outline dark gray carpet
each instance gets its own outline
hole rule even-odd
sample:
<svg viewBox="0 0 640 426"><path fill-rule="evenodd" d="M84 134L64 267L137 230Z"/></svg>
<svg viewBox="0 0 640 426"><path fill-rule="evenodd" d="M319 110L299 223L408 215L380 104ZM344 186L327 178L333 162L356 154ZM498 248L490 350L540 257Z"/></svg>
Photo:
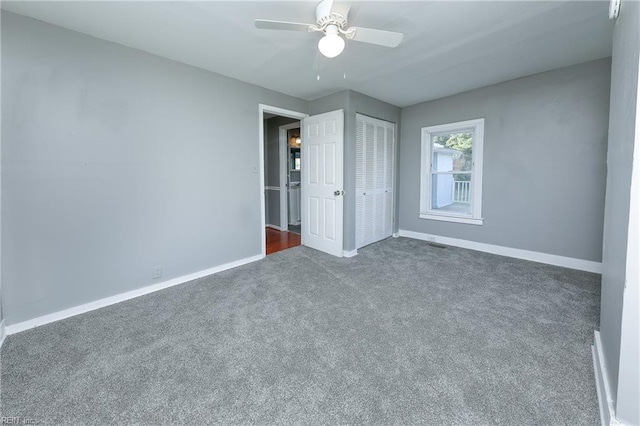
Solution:
<svg viewBox="0 0 640 426"><path fill-rule="evenodd" d="M8 337L2 348L2 416L18 416L55 423L109 424L223 423L228 424L420 424L597 425L599 420L590 349L593 330L598 328L599 275L454 248L441 249L401 237L368 246L352 259L335 258L301 246L277 253L261 261L156 293Z"/></svg>

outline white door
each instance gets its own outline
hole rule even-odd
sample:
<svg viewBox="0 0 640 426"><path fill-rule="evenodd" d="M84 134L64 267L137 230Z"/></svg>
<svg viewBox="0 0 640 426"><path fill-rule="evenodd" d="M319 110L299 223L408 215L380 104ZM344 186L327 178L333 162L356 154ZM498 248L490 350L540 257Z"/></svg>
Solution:
<svg viewBox="0 0 640 426"><path fill-rule="evenodd" d="M395 125L392 123L357 114L356 119L356 165L355 169L356 181L356 249L378 241L392 236L394 193L394 144Z"/></svg>
<svg viewBox="0 0 640 426"><path fill-rule="evenodd" d="M344 121L343 109L327 113L308 117L303 120L303 130L301 158L302 162L302 244L307 246L339 257L343 257L343 155Z"/></svg>

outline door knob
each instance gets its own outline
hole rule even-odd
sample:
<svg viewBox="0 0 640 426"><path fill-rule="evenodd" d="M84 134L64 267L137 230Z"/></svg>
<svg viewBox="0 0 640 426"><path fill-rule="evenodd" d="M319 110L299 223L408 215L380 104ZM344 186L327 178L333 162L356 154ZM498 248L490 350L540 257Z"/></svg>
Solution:
<svg viewBox="0 0 640 426"><path fill-rule="evenodd" d="M334 190L334 195L337 196L344 195L344 191L336 190L335 192Z"/></svg>

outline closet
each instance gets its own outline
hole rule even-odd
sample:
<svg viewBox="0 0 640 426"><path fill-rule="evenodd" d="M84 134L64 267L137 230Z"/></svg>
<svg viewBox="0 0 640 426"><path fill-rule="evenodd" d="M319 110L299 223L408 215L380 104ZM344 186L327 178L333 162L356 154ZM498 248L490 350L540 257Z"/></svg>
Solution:
<svg viewBox="0 0 640 426"><path fill-rule="evenodd" d="M393 227L394 181L395 124L363 115L357 114L356 121L356 249L391 236Z"/></svg>

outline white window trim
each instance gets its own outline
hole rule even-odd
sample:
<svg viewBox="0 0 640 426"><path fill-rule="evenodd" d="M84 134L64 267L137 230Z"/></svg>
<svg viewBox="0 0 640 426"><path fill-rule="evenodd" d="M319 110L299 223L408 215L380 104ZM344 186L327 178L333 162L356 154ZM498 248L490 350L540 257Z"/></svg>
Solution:
<svg viewBox="0 0 640 426"><path fill-rule="evenodd" d="M423 127L421 141L421 160L420 207L419 218L426 219L477 225L483 225L482 208L482 180L484 125L484 118L433 126ZM471 215L458 214L431 209L431 201L432 181L431 177L432 157L432 149L431 136L436 133L457 132L465 129L473 129L474 135L472 158L471 189Z"/></svg>

